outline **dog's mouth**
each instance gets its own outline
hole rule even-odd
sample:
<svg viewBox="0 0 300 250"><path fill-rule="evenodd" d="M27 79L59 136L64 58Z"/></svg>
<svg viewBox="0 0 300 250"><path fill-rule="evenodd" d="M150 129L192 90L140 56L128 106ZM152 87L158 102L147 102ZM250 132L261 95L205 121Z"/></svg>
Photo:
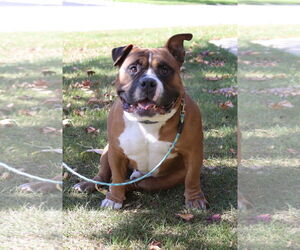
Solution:
<svg viewBox="0 0 300 250"><path fill-rule="evenodd" d="M141 100L136 102L132 104L127 103L122 97L120 97L122 101L123 107L123 109L127 112L132 113L136 113L140 115L147 115L149 116L157 114L165 114L170 112L173 107L175 103L175 101L174 101L168 105L164 106L161 106L159 105L155 102L151 100L147 99Z"/></svg>

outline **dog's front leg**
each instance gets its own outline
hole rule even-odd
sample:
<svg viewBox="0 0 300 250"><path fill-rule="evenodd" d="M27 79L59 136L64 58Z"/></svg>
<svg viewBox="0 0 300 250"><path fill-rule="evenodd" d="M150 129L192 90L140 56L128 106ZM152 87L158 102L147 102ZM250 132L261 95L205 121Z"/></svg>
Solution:
<svg viewBox="0 0 300 250"><path fill-rule="evenodd" d="M128 160L124 155L124 154L118 151L114 150L109 150L108 152L108 156L109 164L111 169L112 177L112 183L120 183L126 181L127 171ZM102 201L101 206L102 207L107 207L115 209L119 209L121 208L126 197L125 196L125 186L111 186L108 193L107 192L106 198Z"/></svg>
<svg viewBox="0 0 300 250"><path fill-rule="evenodd" d="M206 205L208 204L203 193L201 189L200 179L200 175L201 169L203 162L202 152L199 150L192 150L194 151L187 152L184 156L184 160L185 166L187 170L186 172L185 183L185 200L186 206L187 208L191 208L206 209Z"/></svg>

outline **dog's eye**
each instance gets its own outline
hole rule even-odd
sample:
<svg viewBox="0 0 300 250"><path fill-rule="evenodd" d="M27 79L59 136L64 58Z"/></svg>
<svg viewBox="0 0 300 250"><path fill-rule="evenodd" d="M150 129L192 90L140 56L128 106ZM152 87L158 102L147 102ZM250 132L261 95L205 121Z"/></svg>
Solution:
<svg viewBox="0 0 300 250"><path fill-rule="evenodd" d="M129 68L129 72L133 74L137 73L138 69L139 68L135 65L131 65Z"/></svg>
<svg viewBox="0 0 300 250"><path fill-rule="evenodd" d="M164 76L168 75L169 73L169 68L165 66L161 66L159 69L160 74Z"/></svg>

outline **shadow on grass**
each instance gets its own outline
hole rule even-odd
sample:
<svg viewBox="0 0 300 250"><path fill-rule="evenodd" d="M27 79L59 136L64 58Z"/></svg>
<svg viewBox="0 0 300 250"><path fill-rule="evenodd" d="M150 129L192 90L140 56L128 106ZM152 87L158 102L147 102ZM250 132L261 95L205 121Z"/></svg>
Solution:
<svg viewBox="0 0 300 250"><path fill-rule="evenodd" d="M107 211L108 217L103 218L99 217L99 230L93 230L87 233L86 237L92 240L100 240L105 244L124 244L124 238L126 243L133 242L138 242L143 245L148 244L153 240L160 241L167 248L170 243L172 248L176 242L185 249L198 249L203 246L209 247L209 249L228 249L228 243L225 239L223 243L218 242L212 243L207 241L207 237L220 225L212 225L208 223L207 219L211 214L218 213L224 213L224 211L229 211L236 206L236 196L237 174L236 169L217 166L221 170L217 173L213 170L206 168L203 169L202 182L205 193L211 205L210 209L206 211L192 211L196 218L190 223L186 223L175 216L176 213L180 213L184 208L184 189L183 185L167 190L156 192L135 191L128 194L124 206L126 207L119 212L113 211ZM95 193L90 195L67 192L64 198L64 207L66 211L72 211L79 207L83 207L88 212L99 208L100 203L104 196L103 194ZM222 223L227 223L234 225L234 219L227 221L225 218ZM221 232L229 233L230 229L222 226ZM114 218L111 222L109 217ZM117 221L115 216L118 217ZM159 228L162 228L161 232Z"/></svg>

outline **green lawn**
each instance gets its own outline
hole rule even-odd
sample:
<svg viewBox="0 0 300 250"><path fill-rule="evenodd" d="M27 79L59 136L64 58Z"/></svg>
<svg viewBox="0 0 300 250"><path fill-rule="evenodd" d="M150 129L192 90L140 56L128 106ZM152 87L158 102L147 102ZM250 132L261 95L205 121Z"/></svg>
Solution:
<svg viewBox="0 0 300 250"><path fill-rule="evenodd" d="M199 4L218 5L235 5L237 4L237 0L114 0L116 1L123 2L138 3L157 4L169 5L173 5L194 4Z"/></svg>
<svg viewBox="0 0 300 250"><path fill-rule="evenodd" d="M112 48L132 43L145 47L155 47L162 46L171 35L182 32L190 32L194 34L192 42L186 42L187 56L182 75L187 91L199 105L202 111L205 136L205 161L203 171L203 189L212 207L207 211L191 211L195 216L194 222L188 223L175 217L176 213L185 212L182 185L170 190L155 193L137 192L130 193L121 211L110 211L99 209L100 200L104 198L103 193L95 193L90 195L76 193L71 188L76 182L76 178L72 178L64 183L64 221L65 241L66 245L74 244L78 247L104 246L112 249L131 248L145 248L154 241L160 242L161 246L166 249L226 249L235 248L237 243L236 232L236 194L237 182L236 159L236 133L237 103L236 96L226 97L209 91L236 85L236 57L227 52L208 43L210 39L236 36L236 26L218 26L214 27L155 29L133 31L117 31L77 33L68 33L64 35L65 44L64 51L64 81L63 85L64 99L64 119L70 119L73 125L64 129L64 161L86 176L93 177L97 172L99 161L99 155L92 153L83 153L87 148L103 148L106 143L106 119L110 104L109 99L115 96L113 85L117 69L112 66L111 52ZM210 224L206 218L216 213L221 214L222 221ZM235 107L224 110L220 108L219 104L231 100ZM99 129L99 133L88 133L84 130L89 126ZM91 84L90 88L84 88L79 83L89 80ZM92 97L100 99L100 103L87 103ZM86 69L96 71L93 76L87 77ZM212 80L218 76L220 80Z"/></svg>
<svg viewBox="0 0 300 250"><path fill-rule="evenodd" d="M61 167L62 155L54 153L38 152L43 149L62 148L61 118L62 110L61 96L62 74L62 46L60 34L56 33L0 33L0 122L9 119L13 121L10 126L0 125L0 161L6 163L23 171L46 178L52 178L61 173ZM61 192L46 195L22 193L17 186L32 180L11 173L0 167L0 216L1 220L0 235L0 249L16 249L50 247L60 247L62 233L61 229L62 199ZM44 75L43 70L54 71L51 75ZM51 133L45 133L50 126L54 129Z"/></svg>
<svg viewBox="0 0 300 250"><path fill-rule="evenodd" d="M238 80L240 92L238 106L239 119L242 132L242 148L243 160L239 170L239 190L253 202L254 209L241 213L239 217L238 237L241 249L300 249L300 232L299 228L300 208L299 198L300 194L299 176L300 172L299 141L300 132L299 119L299 108L300 104L299 93L295 92L299 89L299 58L283 51L277 49L264 47L250 42L254 40L300 36L299 25L271 25L256 27L243 27L239 33L239 75ZM271 221L255 223L255 216L263 214ZM286 107L280 106L282 102L291 104Z"/></svg>
<svg viewBox="0 0 300 250"><path fill-rule="evenodd" d="M241 4L245 4L262 5L296 5L300 4L299 0L239 0L238 3Z"/></svg>

